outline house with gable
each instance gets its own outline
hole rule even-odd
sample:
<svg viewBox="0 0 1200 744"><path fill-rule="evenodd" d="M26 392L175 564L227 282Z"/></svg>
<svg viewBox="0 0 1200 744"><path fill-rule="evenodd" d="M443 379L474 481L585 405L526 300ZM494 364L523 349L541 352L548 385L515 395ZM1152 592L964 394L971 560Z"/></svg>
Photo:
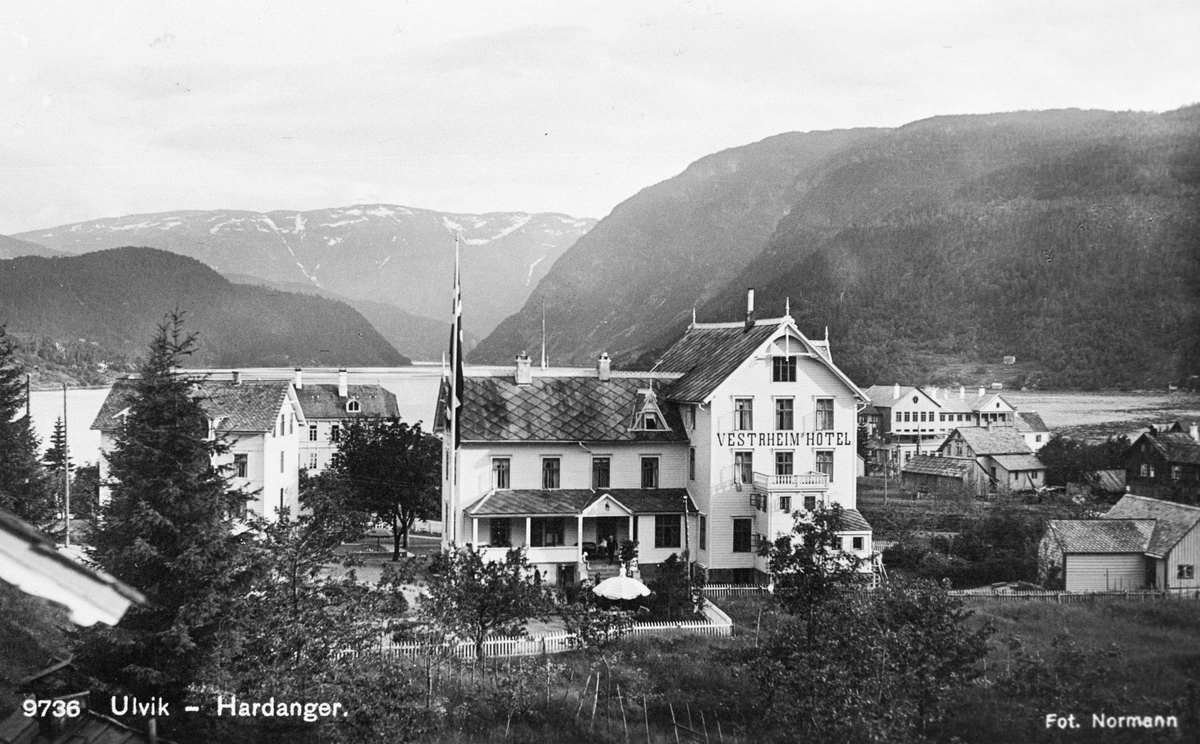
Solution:
<svg viewBox="0 0 1200 744"><path fill-rule="evenodd" d="M1128 494L1098 520L1052 520L1040 545L1039 571L1043 578L1062 577L1066 590L1075 592L1155 589L1193 591L1200 590L1200 579L1195 571L1200 559L1200 507Z"/></svg>
<svg viewBox="0 0 1200 744"><path fill-rule="evenodd" d="M872 406L859 414L860 423L871 425L865 412L873 408L877 413L879 436L886 442L894 459L888 462L893 468L902 468L912 457L937 454L940 447L952 430L965 427L1019 427L1016 408L1000 395L980 387L973 396L960 385L957 394L937 386L911 387L894 384L873 386L865 390Z"/></svg>
<svg viewBox="0 0 1200 744"><path fill-rule="evenodd" d="M693 323L650 371L614 371L606 354L593 369L533 368L523 353L512 367L465 367L457 451L445 440L444 544L474 544L500 557L509 547L524 547L543 575L563 583L601 574L594 546L608 537L635 540L643 574L684 549L712 582L768 582L766 560L757 555L758 545L791 532L796 513L837 503L844 508L843 548L870 560L874 556L870 524L855 510L857 412L867 398L832 362L827 341L811 341L798 330L791 316L757 321L751 312L744 323ZM446 387L438 414L438 430L446 432Z"/></svg>
<svg viewBox="0 0 1200 744"><path fill-rule="evenodd" d="M1126 472L1126 482L1133 485L1200 488L1200 427L1192 421L1185 430L1181 421L1163 429L1153 428L1138 437L1125 452L1123 459Z"/></svg>
<svg viewBox="0 0 1200 744"><path fill-rule="evenodd" d="M275 522L283 508L294 518L299 510L299 434L306 426L303 412L291 382L274 380L243 380L240 372L235 371L230 380L198 379L193 389L208 417L210 436L222 436L229 446L228 451L214 459L214 465L222 468L229 477L231 487L242 490L247 495L246 512ZM107 454L113 451L116 436L132 406L134 393L132 381L128 377L114 384L91 427L101 433L100 483L108 481ZM100 489L101 502L109 500L110 489L103 484Z"/></svg>
<svg viewBox="0 0 1200 744"><path fill-rule="evenodd" d="M300 439L299 464L312 476L329 467L332 456L336 451L343 427L347 421L359 418L395 418L400 416L396 395L377 384L349 384L347 369L339 369L337 384L305 384L301 368L296 368L292 383L306 423Z"/></svg>
<svg viewBox="0 0 1200 744"><path fill-rule="evenodd" d="M1045 467L1032 452L1014 426L1000 427L966 427L953 430L938 450L938 454L943 457L964 458L976 462L987 477L979 481L981 487L978 495L983 496L987 492L1009 492L1034 490L1045 486Z"/></svg>

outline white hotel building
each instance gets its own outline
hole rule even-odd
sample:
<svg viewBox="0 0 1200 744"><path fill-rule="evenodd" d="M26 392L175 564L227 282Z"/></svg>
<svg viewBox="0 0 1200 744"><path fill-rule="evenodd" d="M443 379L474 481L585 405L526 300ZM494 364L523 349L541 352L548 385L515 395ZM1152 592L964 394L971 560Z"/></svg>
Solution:
<svg viewBox="0 0 1200 744"><path fill-rule="evenodd" d="M456 454L447 440L443 488L444 546L472 544L500 557L511 547L522 547L548 580L564 583L607 572L585 556L606 536L636 540L643 575L686 545L692 560L707 571L709 582L766 581L767 564L756 552L760 543L791 532L794 512L836 503L844 507L843 548L869 559L873 554L870 526L855 508L857 414L867 397L833 364L827 343L807 339L789 317L754 322L752 317L744 323L693 323L650 372L613 371L605 354L595 368L534 368L523 354L513 367L465 367L459 428L462 442ZM438 430L445 433L445 388L439 405Z"/></svg>

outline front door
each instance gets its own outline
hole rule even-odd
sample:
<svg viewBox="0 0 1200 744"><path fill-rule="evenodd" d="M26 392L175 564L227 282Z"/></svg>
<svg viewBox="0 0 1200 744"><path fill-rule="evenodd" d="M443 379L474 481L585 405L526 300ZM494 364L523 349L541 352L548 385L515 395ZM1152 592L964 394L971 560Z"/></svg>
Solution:
<svg viewBox="0 0 1200 744"><path fill-rule="evenodd" d="M620 540L629 538L624 534L627 530L622 523L628 524L627 518L602 517L595 520L596 530L596 542L598 546L603 545L607 538L611 553L615 558ZM607 559L609 555L601 555L601 558Z"/></svg>

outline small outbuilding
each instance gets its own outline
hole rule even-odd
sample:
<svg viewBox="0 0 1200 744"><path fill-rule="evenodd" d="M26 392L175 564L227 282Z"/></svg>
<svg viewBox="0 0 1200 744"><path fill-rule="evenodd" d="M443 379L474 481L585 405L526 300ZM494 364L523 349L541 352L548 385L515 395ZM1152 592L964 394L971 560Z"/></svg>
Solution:
<svg viewBox="0 0 1200 744"><path fill-rule="evenodd" d="M968 491L978 493L984 488L989 479L975 459L923 455L911 457L901 470L901 486L903 490L932 494Z"/></svg>
<svg viewBox="0 0 1200 744"><path fill-rule="evenodd" d="M1052 520L1038 550L1040 580L1048 583L1061 576L1066 590L1077 592L1138 590L1143 589L1200 590L1200 583L1195 570L1200 557L1200 508L1131 494L1124 496L1103 518L1092 520Z"/></svg>

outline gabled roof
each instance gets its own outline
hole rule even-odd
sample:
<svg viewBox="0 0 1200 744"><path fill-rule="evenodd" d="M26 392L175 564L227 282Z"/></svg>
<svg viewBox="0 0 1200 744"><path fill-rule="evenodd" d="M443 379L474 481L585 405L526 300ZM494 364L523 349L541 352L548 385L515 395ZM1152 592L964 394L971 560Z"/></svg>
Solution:
<svg viewBox="0 0 1200 744"><path fill-rule="evenodd" d="M891 408L898 402L914 394L919 395L927 399L932 400L929 395L919 388L908 386L899 386L899 396L895 395L896 385L874 385L863 391L873 406Z"/></svg>
<svg viewBox="0 0 1200 744"><path fill-rule="evenodd" d="M1030 411L1018 411L1015 415L1015 427L1017 431L1022 433L1026 432L1041 433L1049 432L1049 428L1045 424L1041 417L1038 413Z"/></svg>
<svg viewBox="0 0 1200 744"><path fill-rule="evenodd" d="M1029 471L1044 470L1045 466L1035 455L1029 454L1001 454L999 455L991 455L993 459L1006 470L1010 472L1017 471Z"/></svg>
<svg viewBox="0 0 1200 744"><path fill-rule="evenodd" d="M1156 525L1147 553L1156 557L1163 557L1189 532L1200 522L1200 508L1151 498L1127 494L1101 519L1155 519Z"/></svg>
<svg viewBox="0 0 1200 744"><path fill-rule="evenodd" d="M871 531L871 527L867 521L857 509L842 509L842 519L839 526L839 531Z"/></svg>
<svg viewBox="0 0 1200 744"><path fill-rule="evenodd" d="M339 420L357 417L376 417L391 418L400 416L396 396L379 385L349 385L347 389L348 395L346 399L339 398L337 384L307 384L295 392L306 419L332 419ZM351 399L359 402L361 410L356 413L347 412L346 405Z"/></svg>
<svg viewBox="0 0 1200 744"><path fill-rule="evenodd" d="M493 491L466 509L466 515L471 517L510 516L572 516L579 515L592 504L606 496L610 496L636 514L682 514L684 501L686 497L689 512L695 512L696 508L684 488L671 488L667 489L603 489L497 490Z"/></svg>
<svg viewBox="0 0 1200 744"><path fill-rule="evenodd" d="M1200 464L1200 443L1193 439L1188 433L1175 432L1157 434L1143 433L1127 451L1131 451L1143 440L1149 442L1162 456L1168 463L1179 464Z"/></svg>
<svg viewBox="0 0 1200 744"><path fill-rule="evenodd" d="M288 398L291 381L244 381L239 384L229 381L204 380L195 385L193 395L202 397L202 407L211 419L217 421L218 432L264 432L274 429L280 410ZM132 406L134 399L134 380L118 380L112 387L91 427L100 430L114 430L120 426L120 414Z"/></svg>
<svg viewBox="0 0 1200 744"><path fill-rule="evenodd" d="M1105 519L1095 520L1051 520L1048 525L1051 535L1056 539L1064 553L1145 553L1149 550L1156 523L1153 519Z"/></svg>
<svg viewBox="0 0 1200 744"><path fill-rule="evenodd" d="M589 375L544 377L535 375L528 385L517 385L512 377L465 377L464 382L461 434L462 441L668 442L688 440L677 407L659 398L659 407L666 420L668 430L633 430L634 420L641 399L639 391L670 381L639 377L614 376L608 381L600 381L593 371L581 370Z"/></svg>
<svg viewBox="0 0 1200 744"><path fill-rule="evenodd" d="M667 350L655 366L655 371L683 374L664 392L664 397L681 402L702 403L759 348L778 333L785 332L798 337L807 347L810 357L833 372L854 394L865 402L865 394L831 361L827 342L814 342L800 333L790 315L782 318L758 320L749 330L741 323L692 324L680 339Z"/></svg>
<svg viewBox="0 0 1200 744"><path fill-rule="evenodd" d="M967 443L976 455L1025 454L1031 454L1031 450L1021 435L1016 432L1014 427L963 427L955 429L951 434L950 439L956 432Z"/></svg>
<svg viewBox="0 0 1200 744"><path fill-rule="evenodd" d="M979 467L974 459L919 455L911 458L902 468L903 473L928 475L960 479L966 475L974 468Z"/></svg>
<svg viewBox="0 0 1200 744"><path fill-rule="evenodd" d="M754 352L778 330L778 325L759 323L747 330L743 326L730 324L696 325L689 327L682 337L666 351L655 367L658 371L683 373L682 377L669 388L666 396L677 401L702 402Z"/></svg>

